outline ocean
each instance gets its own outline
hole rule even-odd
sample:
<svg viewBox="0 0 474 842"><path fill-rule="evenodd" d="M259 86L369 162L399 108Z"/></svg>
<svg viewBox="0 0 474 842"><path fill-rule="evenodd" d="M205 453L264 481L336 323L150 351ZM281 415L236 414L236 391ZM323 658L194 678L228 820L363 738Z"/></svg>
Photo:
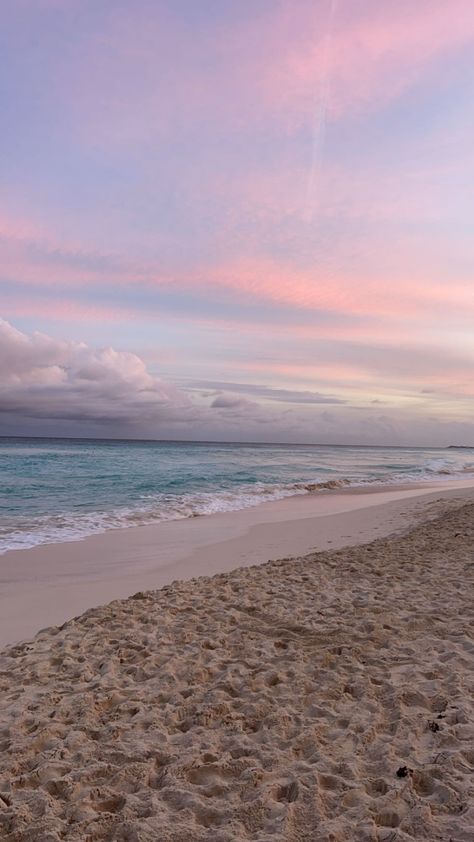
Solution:
<svg viewBox="0 0 474 842"><path fill-rule="evenodd" d="M318 493L339 487L386 485L463 478L474 469L474 450L303 445L60 439L0 438L0 552L54 542L70 541L113 528L129 527L240 509L297 494Z"/></svg>

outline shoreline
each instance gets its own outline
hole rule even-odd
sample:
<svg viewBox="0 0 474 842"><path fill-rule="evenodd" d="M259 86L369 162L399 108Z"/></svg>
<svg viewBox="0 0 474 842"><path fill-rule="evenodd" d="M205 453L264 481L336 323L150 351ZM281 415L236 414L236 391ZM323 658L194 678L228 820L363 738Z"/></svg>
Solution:
<svg viewBox="0 0 474 842"><path fill-rule="evenodd" d="M173 584L90 610L60 627L44 629L34 640L0 652L0 837L17 842L43 839L81 842L85 839L184 842L346 842L426 842L471 840L474 821L472 778L474 767L473 603L474 489L453 494L433 494L351 511L360 518L364 511L381 525L388 510L399 531L371 542L267 563Z"/></svg>
<svg viewBox="0 0 474 842"><path fill-rule="evenodd" d="M426 514L428 509L474 499L474 479L413 485L351 488L289 497L241 510L124 529L111 530L76 541L43 545L25 550L11 550L0 557L1 592L0 597L0 647L28 638L47 626L58 625L91 608L114 599L125 598L140 590L155 590L178 580L184 581L265 562L272 558L304 556L311 552L352 546L405 530Z"/></svg>
<svg viewBox="0 0 474 842"><path fill-rule="evenodd" d="M206 511L192 510L185 514L151 516L145 510L132 512L133 518L120 520L114 523L96 523L88 527L80 528L81 520L74 528L69 524L64 528L55 528L46 538L37 532L38 543L14 544L6 548L0 543L0 561L3 556L12 552L23 552L64 543L74 543L108 533L147 527L158 527L165 523L186 521L196 518L230 515L251 509L261 509L284 501L308 496L325 497L329 491L331 497L336 493L355 495L367 494L371 495L395 491L428 491L438 488L454 488L474 484L474 468L467 468L453 476L448 478L441 470L435 478L413 479L401 481L383 481L375 480L359 482L342 477L314 482L294 482L275 492L275 496L265 497L265 492L252 503L241 502L238 498L234 500L235 507ZM36 540L26 532L26 540ZM11 532L16 536L17 530L11 525ZM267 490L269 496L273 493L270 485ZM88 514L100 514L100 512L92 512ZM114 515L114 509L108 513Z"/></svg>

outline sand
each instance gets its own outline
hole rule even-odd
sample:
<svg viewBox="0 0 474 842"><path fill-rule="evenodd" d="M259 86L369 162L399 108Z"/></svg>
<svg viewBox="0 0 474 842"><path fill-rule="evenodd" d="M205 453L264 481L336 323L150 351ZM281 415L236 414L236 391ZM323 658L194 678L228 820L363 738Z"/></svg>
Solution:
<svg viewBox="0 0 474 842"><path fill-rule="evenodd" d="M474 839L474 608L474 504L451 500L448 509L438 500L425 509L425 519L405 534L380 538L367 544L291 558L170 585L91 610L60 628L45 629L32 641L6 649L0 656L0 839L9 842L57 842L61 840L126 842L279 842L349 842L353 840L460 842Z"/></svg>

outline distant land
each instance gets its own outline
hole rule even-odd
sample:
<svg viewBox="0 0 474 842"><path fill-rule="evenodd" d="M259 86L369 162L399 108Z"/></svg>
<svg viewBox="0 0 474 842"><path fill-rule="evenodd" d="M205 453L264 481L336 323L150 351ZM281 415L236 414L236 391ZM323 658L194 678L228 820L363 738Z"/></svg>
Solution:
<svg viewBox="0 0 474 842"><path fill-rule="evenodd" d="M447 448L450 449L467 449L471 450L474 449L474 446L464 445L451 445Z"/></svg>

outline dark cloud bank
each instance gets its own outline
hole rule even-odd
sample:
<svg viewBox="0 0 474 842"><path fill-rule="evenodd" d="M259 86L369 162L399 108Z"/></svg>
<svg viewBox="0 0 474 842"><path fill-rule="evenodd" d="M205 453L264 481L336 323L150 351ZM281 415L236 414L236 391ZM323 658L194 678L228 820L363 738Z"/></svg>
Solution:
<svg viewBox="0 0 474 842"><path fill-rule="evenodd" d="M209 381L189 381L180 387L163 381L149 372L143 360L135 354L109 348L97 350L81 343L58 340L40 333L27 335L0 319L0 435L80 436L258 441L284 441L329 443L432 444L463 443L473 436L473 428L466 424L443 425L435 419L425 419L422 423L380 412L380 407L365 408L352 407L336 396L315 392L273 388L263 385Z"/></svg>

